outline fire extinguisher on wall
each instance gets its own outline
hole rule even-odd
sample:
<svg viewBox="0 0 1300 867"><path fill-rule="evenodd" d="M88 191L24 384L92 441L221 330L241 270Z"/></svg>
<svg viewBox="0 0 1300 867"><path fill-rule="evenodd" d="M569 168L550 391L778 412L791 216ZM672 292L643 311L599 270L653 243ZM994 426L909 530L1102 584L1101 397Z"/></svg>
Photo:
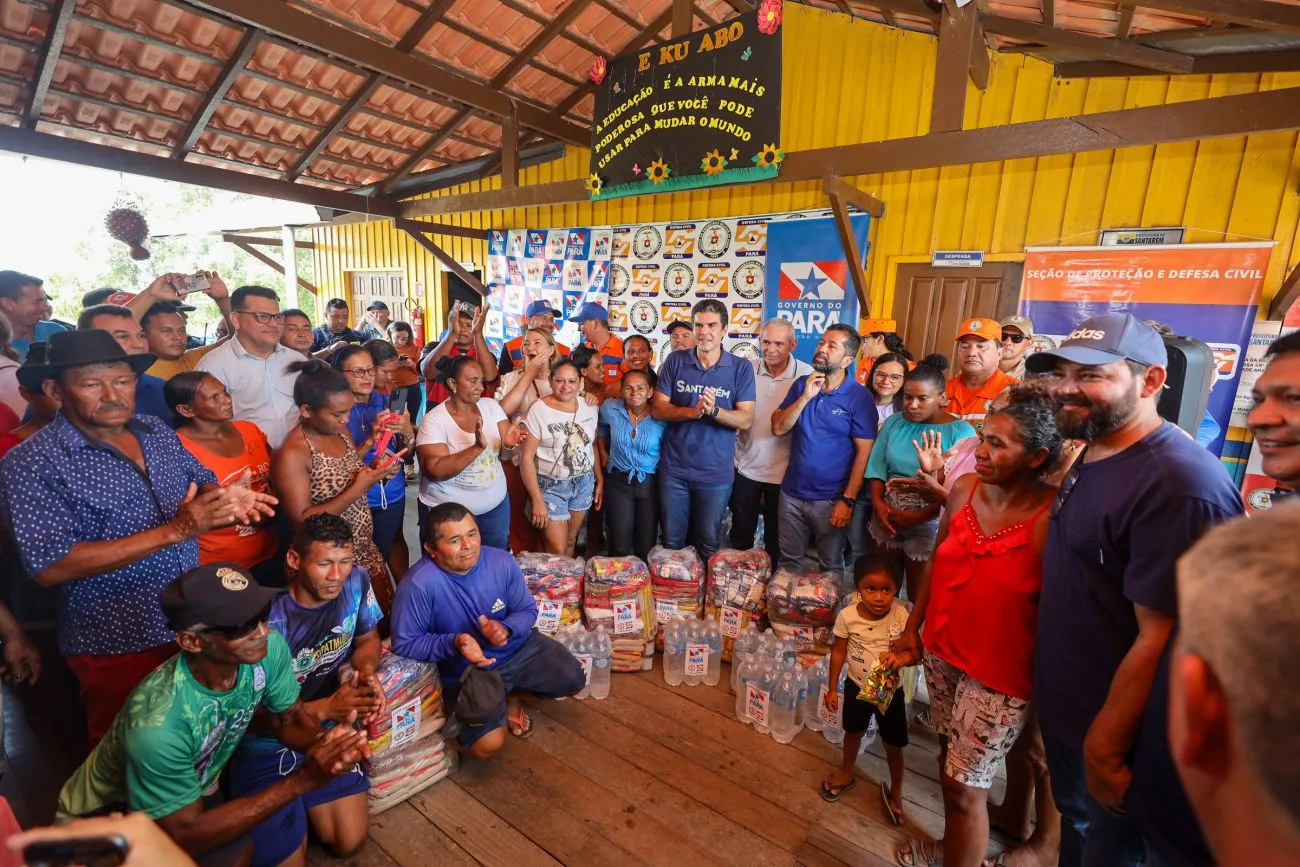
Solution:
<svg viewBox="0 0 1300 867"><path fill-rule="evenodd" d="M422 308L416 300L412 299L408 299L407 304L410 309L410 317L413 334L413 339L414 345L418 348L422 347L425 341L424 322L424 314Z"/></svg>

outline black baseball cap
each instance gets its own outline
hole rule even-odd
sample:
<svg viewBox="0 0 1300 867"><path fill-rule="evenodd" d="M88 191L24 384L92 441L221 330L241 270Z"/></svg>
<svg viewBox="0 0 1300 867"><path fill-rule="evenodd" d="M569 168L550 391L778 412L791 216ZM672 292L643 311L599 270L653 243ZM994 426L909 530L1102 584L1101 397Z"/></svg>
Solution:
<svg viewBox="0 0 1300 867"><path fill-rule="evenodd" d="M1128 313L1107 313L1090 318L1081 323L1063 340L1057 349L1035 353L1026 359L1026 370L1032 373L1046 373L1053 369L1058 359L1089 366L1100 365L1127 359L1142 365L1165 367L1168 363L1168 352L1162 336L1152 326Z"/></svg>
<svg viewBox="0 0 1300 867"><path fill-rule="evenodd" d="M688 321L678 319L672 322L665 329L666 333L671 334L680 329L691 330L693 331L693 327Z"/></svg>
<svg viewBox="0 0 1300 867"><path fill-rule="evenodd" d="M230 561L200 566L185 573L166 587L160 596L160 602L170 627L175 632L201 624L219 628L233 628L245 624L265 610L280 595L280 590L261 586L246 569Z"/></svg>
<svg viewBox="0 0 1300 867"><path fill-rule="evenodd" d="M380 300L372 300L369 304L366 309L371 310L381 309L386 311L390 309L387 304Z"/></svg>
<svg viewBox="0 0 1300 867"><path fill-rule="evenodd" d="M507 701L507 694L503 680L497 672L470 665L461 675L454 705L449 712L449 718L443 728L443 737L456 738L464 728L480 729L498 717Z"/></svg>

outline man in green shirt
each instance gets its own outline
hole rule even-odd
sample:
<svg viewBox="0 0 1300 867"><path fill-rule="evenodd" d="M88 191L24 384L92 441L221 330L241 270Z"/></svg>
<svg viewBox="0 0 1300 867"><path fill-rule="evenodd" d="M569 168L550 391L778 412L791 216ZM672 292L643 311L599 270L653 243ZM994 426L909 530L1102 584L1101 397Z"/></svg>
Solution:
<svg viewBox="0 0 1300 867"><path fill-rule="evenodd" d="M124 809L146 813L203 866L241 862L249 850L248 831L289 803L346 772L369 753L364 734L345 724L326 732L302 706L291 655L283 637L267 628L268 611L279 591L259 586L247 571L232 563L207 564L184 574L163 591L160 602L182 652L155 670L135 689L107 735L64 786L58 801L61 816L84 816ZM255 715L263 716L270 731L284 744L305 753L303 767L256 795L224 802L217 791L217 781Z"/></svg>

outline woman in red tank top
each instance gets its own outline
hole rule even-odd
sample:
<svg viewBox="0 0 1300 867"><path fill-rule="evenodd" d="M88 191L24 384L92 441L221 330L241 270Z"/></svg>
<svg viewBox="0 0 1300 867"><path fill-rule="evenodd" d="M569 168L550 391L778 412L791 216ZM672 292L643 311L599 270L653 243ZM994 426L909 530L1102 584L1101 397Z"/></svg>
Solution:
<svg viewBox="0 0 1300 867"><path fill-rule="evenodd" d="M894 666L924 661L934 727L941 737L940 765L945 811L942 862L955 867L975 867L983 862L990 833L986 798L997 767L1022 731L1029 712L1038 603L1049 511L1057 490L1044 479L1061 454L1062 439L1056 428L1054 403L1046 393L1031 386L1015 386L1005 407L988 414L975 455L975 472L955 481L939 531L935 551L922 579L905 633L895 644ZM914 839L900 854L900 863L924 861L927 843Z"/></svg>

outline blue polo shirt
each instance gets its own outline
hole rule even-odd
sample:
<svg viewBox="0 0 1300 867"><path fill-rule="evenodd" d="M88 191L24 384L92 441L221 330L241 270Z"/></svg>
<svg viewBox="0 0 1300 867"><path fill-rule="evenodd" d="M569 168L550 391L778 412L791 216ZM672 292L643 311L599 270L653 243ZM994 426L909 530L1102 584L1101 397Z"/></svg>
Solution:
<svg viewBox="0 0 1300 867"><path fill-rule="evenodd" d="M756 398L754 370L750 362L723 350L719 362L706 370L701 366L695 348L671 352L660 368L656 391L668 395L673 406L686 407L694 406L705 387L715 388L717 408L732 411L739 402L754 402ZM714 484L730 483L734 478L734 460L737 431L712 420L700 419L668 423L662 446L660 474Z"/></svg>
<svg viewBox="0 0 1300 867"><path fill-rule="evenodd" d="M875 439L877 428L877 413L871 393L849 375L841 385L829 393L820 392L804 406L792 432L790 457L782 485L783 492L791 497L808 501L826 501L842 496L850 475L856 452L855 439ZM780 407L785 409L797 402L806 385L807 375L794 381Z"/></svg>

